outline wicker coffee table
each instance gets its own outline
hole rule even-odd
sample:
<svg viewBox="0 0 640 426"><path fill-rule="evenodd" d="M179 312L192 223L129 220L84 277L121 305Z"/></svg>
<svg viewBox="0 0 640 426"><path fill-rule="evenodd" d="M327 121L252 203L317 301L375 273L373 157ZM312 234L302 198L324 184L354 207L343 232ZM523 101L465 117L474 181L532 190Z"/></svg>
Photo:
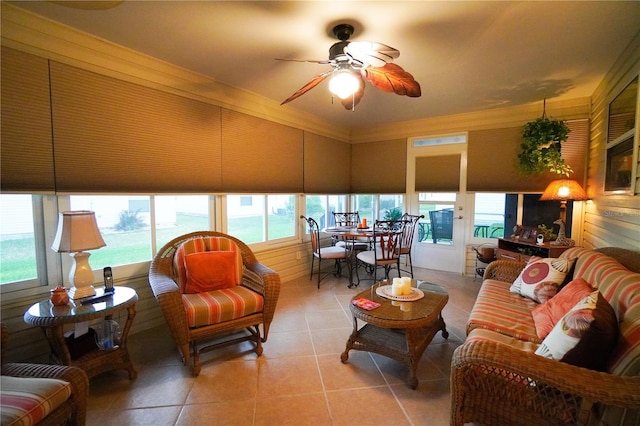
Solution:
<svg viewBox="0 0 640 426"><path fill-rule="evenodd" d="M376 293L376 288L390 284L385 281L378 283L371 288L357 294L351 301L364 298L381 304L370 311L350 303L350 309L353 315L353 331L347 341L345 350L341 355L341 362L347 362L350 349L377 353L398 361L408 366L410 370L409 385L414 389L418 386L418 380L416 374L417 365L427 346L438 331L442 331L442 337L448 338L448 334L441 312L448 301L448 294L446 290L438 285L412 279L412 287L416 287L424 293L424 297L414 301L398 302L381 296ZM358 329L358 319L367 323Z"/></svg>

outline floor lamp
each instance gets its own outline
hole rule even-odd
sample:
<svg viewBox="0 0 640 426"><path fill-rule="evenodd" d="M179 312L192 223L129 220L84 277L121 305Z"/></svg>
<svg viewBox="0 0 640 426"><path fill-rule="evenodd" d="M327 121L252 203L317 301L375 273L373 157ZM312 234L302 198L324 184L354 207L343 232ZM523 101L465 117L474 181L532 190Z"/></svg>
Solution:
<svg viewBox="0 0 640 426"><path fill-rule="evenodd" d="M66 211L59 213L58 229L51 248L56 252L69 253L73 256L73 263L69 275L69 281L72 286L68 295L73 299L78 299L95 295L95 291L92 286L94 275L88 261L90 253L84 252L106 246L98 228L94 211Z"/></svg>

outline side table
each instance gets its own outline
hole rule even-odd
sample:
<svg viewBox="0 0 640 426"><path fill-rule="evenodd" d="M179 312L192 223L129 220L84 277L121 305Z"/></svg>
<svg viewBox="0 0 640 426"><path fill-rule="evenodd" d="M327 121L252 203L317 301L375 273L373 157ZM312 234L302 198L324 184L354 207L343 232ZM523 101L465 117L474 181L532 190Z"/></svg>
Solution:
<svg viewBox="0 0 640 426"><path fill-rule="evenodd" d="M71 300L66 306L54 306L49 299L37 303L31 306L24 315L24 320L28 325L40 327L43 331L49 343L53 357L58 363L83 369L90 378L107 371L124 369L128 371L129 379L134 380L137 375L130 358L127 347L127 338L133 319L136 315L135 304L138 299L136 291L128 287L114 286L115 291L104 299L92 304L81 304L79 300ZM71 354L70 349L65 338L65 326L103 318L110 321L114 314L126 310L127 318L121 333L120 339L116 341L112 349L101 350L95 344L84 353L74 358ZM96 296L104 295L104 289L96 289Z"/></svg>

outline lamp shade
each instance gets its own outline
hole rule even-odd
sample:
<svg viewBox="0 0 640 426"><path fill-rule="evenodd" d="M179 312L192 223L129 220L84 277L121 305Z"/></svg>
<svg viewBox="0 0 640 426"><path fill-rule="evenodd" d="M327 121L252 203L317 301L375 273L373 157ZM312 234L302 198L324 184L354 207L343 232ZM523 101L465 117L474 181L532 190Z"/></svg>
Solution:
<svg viewBox="0 0 640 426"><path fill-rule="evenodd" d="M94 212L90 211L67 211L59 213L58 229L51 248L57 252L78 252L100 248L106 245L102 237L98 228Z"/></svg>
<svg viewBox="0 0 640 426"><path fill-rule="evenodd" d="M541 201L584 201L589 199L588 195L577 181L572 179L559 179L551 182L547 187L540 198Z"/></svg>

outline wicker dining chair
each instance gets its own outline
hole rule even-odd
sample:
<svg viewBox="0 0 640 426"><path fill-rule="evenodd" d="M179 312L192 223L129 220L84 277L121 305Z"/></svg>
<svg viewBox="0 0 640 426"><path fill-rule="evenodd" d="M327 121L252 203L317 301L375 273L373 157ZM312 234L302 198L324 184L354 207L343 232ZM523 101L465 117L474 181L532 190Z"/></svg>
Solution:
<svg viewBox="0 0 640 426"><path fill-rule="evenodd" d="M424 219L424 215L411 215L406 213L402 216L401 220L405 221L405 225L403 229L402 242L399 252L401 258L405 256L405 266L408 262L410 269L401 271L410 273L411 278L414 278L413 269L413 264L411 256L412 244L419 220Z"/></svg>
<svg viewBox="0 0 640 426"><path fill-rule="evenodd" d="M198 375L201 368L199 356L203 353L220 347L247 341L254 342L257 356L262 354L262 343L267 341L269 328L273 318L279 295L281 282L277 273L259 262L249 247L239 239L223 233L211 231L199 231L177 237L166 244L158 251L151 264L149 274L149 282L154 295L160 306L170 332L181 353L185 365L191 364L194 376ZM222 238L227 244L235 245L241 256L241 283L229 289L209 291L205 293L184 294L180 284L180 266L176 259L176 254L184 244L204 243L208 244ZM214 339L231 332L235 333L221 342L210 343ZM243 301L249 298L251 303L234 303L241 297ZM237 306L245 306L243 313L237 313ZM245 331L242 336L236 338L236 332ZM200 322L194 325L196 315ZM253 310L248 310L246 306L253 306ZM207 320L205 324L201 323L203 319Z"/></svg>
<svg viewBox="0 0 640 426"><path fill-rule="evenodd" d="M40 378L57 379L70 383L72 390L69 398L43 418L37 425L66 425L85 426L89 391L89 378L81 368L70 366L29 363L4 363L9 335L6 324L0 323L1 340L0 345L2 362L1 375L17 378ZM38 394L33 397L42 399L42 395ZM24 401L26 393L19 398Z"/></svg>
<svg viewBox="0 0 640 426"><path fill-rule="evenodd" d="M373 281L376 281L376 270L381 267L385 269L385 279L388 280L391 268L395 265L398 271L398 278L401 274L400 265L400 254L402 246L403 234L403 230L406 224L405 220L376 220L373 229L372 243L373 249L360 252L356 255L357 262L356 267L356 276L359 284L361 280L358 271L361 265L371 272Z"/></svg>
<svg viewBox="0 0 640 426"><path fill-rule="evenodd" d="M312 251L310 274L310 281L313 277L315 260L318 259L317 278L317 286L319 290L321 280L331 273L333 272L331 271L322 274L321 269L322 260L325 259L334 261L335 272L336 276L341 274L342 266L342 262L346 263L348 254L347 247L342 245L323 247L320 246L320 232L318 223L312 218L301 215L300 218L307 222L309 232Z"/></svg>

